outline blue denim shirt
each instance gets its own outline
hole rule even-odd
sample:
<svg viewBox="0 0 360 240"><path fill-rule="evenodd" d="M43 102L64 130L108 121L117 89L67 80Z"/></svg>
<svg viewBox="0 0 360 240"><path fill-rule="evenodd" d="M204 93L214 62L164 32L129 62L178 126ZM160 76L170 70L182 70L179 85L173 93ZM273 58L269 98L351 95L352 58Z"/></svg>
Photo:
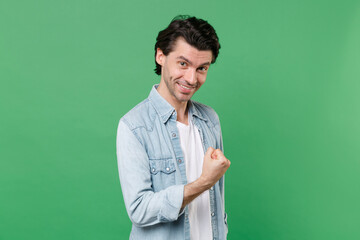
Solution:
<svg viewBox="0 0 360 240"><path fill-rule="evenodd" d="M183 199L184 187L187 183L184 156L181 148L178 130L176 125L177 115L175 110L156 90L158 85L154 85L147 99L140 103L119 120L117 135L117 149L118 167L122 191L127 212L133 224L131 232L130 239L142 240L146 239L161 240L190 239L190 226L188 218L188 208L181 209ZM189 101L189 116L198 129L202 140L204 152L211 146L223 150L220 123L217 115L213 109L209 107L194 101ZM214 239L226 239L227 229L226 214L224 210L224 178L222 178L209 190L210 198L211 220L212 231Z"/></svg>

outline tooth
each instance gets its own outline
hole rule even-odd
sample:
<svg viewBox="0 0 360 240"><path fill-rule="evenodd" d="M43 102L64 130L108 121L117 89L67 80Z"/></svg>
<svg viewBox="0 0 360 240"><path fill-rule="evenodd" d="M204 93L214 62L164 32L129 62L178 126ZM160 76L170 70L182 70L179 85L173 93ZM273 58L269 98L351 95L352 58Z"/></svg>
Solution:
<svg viewBox="0 0 360 240"><path fill-rule="evenodd" d="M190 89L190 88L180 84L183 88Z"/></svg>

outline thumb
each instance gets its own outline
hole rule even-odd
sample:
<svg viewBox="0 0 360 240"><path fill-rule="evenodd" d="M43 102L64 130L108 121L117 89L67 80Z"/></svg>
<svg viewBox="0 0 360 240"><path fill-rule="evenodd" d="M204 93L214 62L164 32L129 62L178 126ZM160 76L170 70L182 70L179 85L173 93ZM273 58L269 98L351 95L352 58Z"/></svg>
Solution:
<svg viewBox="0 0 360 240"><path fill-rule="evenodd" d="M212 154L213 153L215 149L211 147L209 147L206 152L205 155L205 157L211 158Z"/></svg>

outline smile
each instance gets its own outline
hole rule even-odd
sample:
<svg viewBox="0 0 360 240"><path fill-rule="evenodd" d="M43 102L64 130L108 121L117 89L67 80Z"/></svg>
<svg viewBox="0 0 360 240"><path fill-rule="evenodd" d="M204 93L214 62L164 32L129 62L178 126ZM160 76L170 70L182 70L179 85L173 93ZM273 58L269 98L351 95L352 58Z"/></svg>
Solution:
<svg viewBox="0 0 360 240"><path fill-rule="evenodd" d="M186 89L191 90L192 88L191 87L187 87L179 83L180 86Z"/></svg>

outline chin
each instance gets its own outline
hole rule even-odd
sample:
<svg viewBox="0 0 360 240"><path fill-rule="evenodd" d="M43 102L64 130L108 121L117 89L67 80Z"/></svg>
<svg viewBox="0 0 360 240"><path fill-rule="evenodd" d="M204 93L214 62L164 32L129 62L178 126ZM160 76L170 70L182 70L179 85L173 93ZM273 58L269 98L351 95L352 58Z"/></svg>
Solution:
<svg viewBox="0 0 360 240"><path fill-rule="evenodd" d="M181 102L186 102L190 100L192 96L191 94L191 96L187 95L185 95L179 94L181 95L177 97L177 100Z"/></svg>

